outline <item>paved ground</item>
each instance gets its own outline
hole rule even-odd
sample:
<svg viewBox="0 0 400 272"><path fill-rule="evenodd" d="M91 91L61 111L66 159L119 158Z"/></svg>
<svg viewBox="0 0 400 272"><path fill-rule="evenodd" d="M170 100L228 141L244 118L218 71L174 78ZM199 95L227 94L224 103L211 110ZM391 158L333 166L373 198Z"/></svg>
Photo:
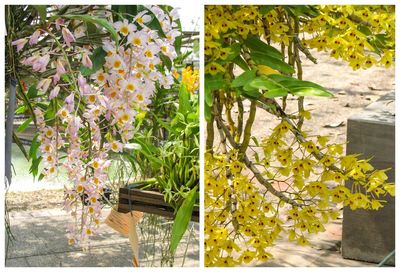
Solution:
<svg viewBox="0 0 400 272"><path fill-rule="evenodd" d="M36 267L40 266L51 267L72 267L76 266L89 267L131 267L131 251L128 239L122 236L106 225L102 224L99 233L93 240L91 250L85 253L78 248L67 246L65 232L66 215L59 209L41 209L30 211L11 211L10 218L16 240L10 245L6 262L6 267ZM376 266L376 264L343 259L340 253L341 227L341 220L337 220L327 225L325 232L313 237L310 246L305 247L297 246L285 240L278 241L272 252L274 259L258 266L275 267L279 266L292 267L323 267L327 266L336 267L357 267ZM185 266L199 266L199 239L191 239L185 261ZM142 239L140 256L141 266L159 266L161 255L156 251L156 258L145 258L144 253L145 244ZM182 256L187 244L188 235L185 235L183 245L179 248L175 262L175 266L181 266L183 260ZM199 225L194 224L194 236L199 237ZM109 210L104 210L105 217Z"/></svg>
<svg viewBox="0 0 400 272"><path fill-rule="evenodd" d="M128 238L121 235L103 223L99 230L99 234L94 237L90 251L84 252L78 248L68 246L65 231L66 221L68 218L62 210L58 209L42 209L31 211L14 211L10 213L10 222L12 227L12 231L16 239L9 247L6 263L6 267L36 267L40 266L51 267L58 266L107 267L127 267L131 266L131 250ZM185 261L185 266L199 266L199 242L198 238L191 239ZM155 258L146 258L144 255L144 245L142 240L140 245L141 249L140 254L140 261L141 266L159 266L161 257L159 250L155 252ZM181 266L183 260L182 256L187 244L188 235L186 234L180 247L178 248L175 260L175 266ZM199 237L198 223L194 225L194 236ZM104 210L104 219L107 215L109 210Z"/></svg>
<svg viewBox="0 0 400 272"><path fill-rule="evenodd" d="M304 247L295 245L286 240L281 240L276 242L276 245L271 252L275 258L271 261L259 266L281 266L290 267L294 266L299 267L356 267L377 266L377 264L345 259L341 255L340 248L342 228L341 219L329 223L326 227L326 231L315 236L310 239L310 245Z"/></svg>

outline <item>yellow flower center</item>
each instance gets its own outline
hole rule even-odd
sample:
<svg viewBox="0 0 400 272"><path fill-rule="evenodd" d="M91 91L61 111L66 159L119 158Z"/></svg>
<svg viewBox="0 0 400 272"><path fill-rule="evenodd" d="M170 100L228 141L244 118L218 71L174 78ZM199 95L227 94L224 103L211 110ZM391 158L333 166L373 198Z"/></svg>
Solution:
<svg viewBox="0 0 400 272"><path fill-rule="evenodd" d="M88 99L90 103L94 103L96 100L96 96L94 94L90 94L92 95L89 95Z"/></svg>
<svg viewBox="0 0 400 272"><path fill-rule="evenodd" d="M99 163L96 161L95 160L92 164L93 168L97 169L99 167Z"/></svg>
<svg viewBox="0 0 400 272"><path fill-rule="evenodd" d="M101 73L97 75L97 80L102 82L106 79L105 78L104 74Z"/></svg>
<svg viewBox="0 0 400 272"><path fill-rule="evenodd" d="M129 115L125 113L125 114L122 115L121 119L123 122L127 122L129 119Z"/></svg>
<svg viewBox="0 0 400 272"><path fill-rule="evenodd" d="M137 100L141 102L142 100L143 102L144 98L142 94L137 94L136 96Z"/></svg>
<svg viewBox="0 0 400 272"><path fill-rule="evenodd" d="M133 44L137 46L140 46L142 43L140 38L134 38L133 40Z"/></svg>
<svg viewBox="0 0 400 272"><path fill-rule="evenodd" d="M120 68L121 64L121 61L119 60L115 60L117 61L114 61L113 67L117 69Z"/></svg>
<svg viewBox="0 0 400 272"><path fill-rule="evenodd" d="M144 54L146 57L151 58L153 57L153 53L149 50L146 50Z"/></svg>
<svg viewBox="0 0 400 272"><path fill-rule="evenodd" d="M82 185L78 185L76 191L79 193L83 192L84 188Z"/></svg>
<svg viewBox="0 0 400 272"><path fill-rule="evenodd" d="M126 89L130 91L134 91L135 87L132 83L128 83Z"/></svg>
<svg viewBox="0 0 400 272"><path fill-rule="evenodd" d="M113 142L111 146L111 149L115 152L117 152L119 148L118 144L114 142Z"/></svg>
<svg viewBox="0 0 400 272"><path fill-rule="evenodd" d="M127 26L122 26L120 30L120 32L124 34L125 35L127 35L129 32L129 30Z"/></svg>
<svg viewBox="0 0 400 272"><path fill-rule="evenodd" d="M48 137L52 137L53 135L53 131L50 129L49 128L46 132L46 136Z"/></svg>

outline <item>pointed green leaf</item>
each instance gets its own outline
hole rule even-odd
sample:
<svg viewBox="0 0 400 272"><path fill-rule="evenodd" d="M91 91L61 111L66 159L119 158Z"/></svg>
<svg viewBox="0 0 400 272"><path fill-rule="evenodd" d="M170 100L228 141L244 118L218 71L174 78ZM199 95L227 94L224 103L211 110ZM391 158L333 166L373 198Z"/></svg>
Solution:
<svg viewBox="0 0 400 272"><path fill-rule="evenodd" d="M185 85L181 83L181 87L179 91L179 107L178 112L179 112L185 115L186 113L190 111L191 107L189 100L190 96Z"/></svg>
<svg viewBox="0 0 400 272"><path fill-rule="evenodd" d="M265 15L266 14L275 8L275 6L273 5L264 5L260 7L259 11L261 15Z"/></svg>
<svg viewBox="0 0 400 272"><path fill-rule="evenodd" d="M28 91L27 93L27 97L30 99L35 98L38 96L38 91L36 87L35 86L31 86Z"/></svg>
<svg viewBox="0 0 400 272"><path fill-rule="evenodd" d="M20 133L26 130L26 129L32 121L33 120L31 116L30 118L29 118L25 121L17 128L16 132Z"/></svg>
<svg viewBox="0 0 400 272"><path fill-rule="evenodd" d="M14 144L15 142L20 149L26 159L29 160L29 157L27 152L23 144L20 140L19 138L13 130L13 138Z"/></svg>
<svg viewBox="0 0 400 272"><path fill-rule="evenodd" d="M194 206L199 195L198 192L198 188L197 186L189 192L183 202L176 214L173 225L172 230L171 242L170 247L170 251L174 254L182 238L187 228L191 218Z"/></svg>
<svg viewBox="0 0 400 272"><path fill-rule="evenodd" d="M230 62L239 56L241 48L241 45L239 43L235 43L228 47L228 48L232 49L231 50L226 60L223 61L225 62Z"/></svg>
<svg viewBox="0 0 400 272"><path fill-rule="evenodd" d="M213 101L212 100L212 93L215 89L216 90L222 89L226 87L226 83L222 76L223 75L210 76L212 75L206 75L205 78L205 101L207 105L212 106Z"/></svg>
<svg viewBox="0 0 400 272"><path fill-rule="evenodd" d="M268 98L285 96L291 91L284 86L266 76L261 76L256 78L250 82L250 86L254 88L265 90L268 90L264 94L265 97L270 97Z"/></svg>
<svg viewBox="0 0 400 272"><path fill-rule="evenodd" d="M232 62L239 66L242 70L246 71L250 70L249 66L247 64L240 55L238 56L234 59L233 58Z"/></svg>
<svg viewBox="0 0 400 272"><path fill-rule="evenodd" d="M295 79L295 78L288 77L281 75L269 75L268 78L275 81L276 82L283 86L287 89L289 89L291 94L298 96L317 96L330 97L334 95L328 91L323 87L315 83L308 81Z"/></svg>
<svg viewBox="0 0 400 272"><path fill-rule="evenodd" d="M47 6L45 5L33 5L33 6L37 11L40 17L40 20L43 24L46 20L47 13L46 9L47 11Z"/></svg>
<svg viewBox="0 0 400 272"><path fill-rule="evenodd" d="M252 53L258 53L272 57L277 59L281 59L282 57L281 53L275 48L269 45L262 41L257 37L250 34L244 42L246 46L250 49Z"/></svg>
<svg viewBox="0 0 400 272"><path fill-rule="evenodd" d="M293 67L279 59L270 56L265 54L262 54L258 52L254 52L250 54L253 61L258 65L265 65L271 67L271 68L282 72L286 74L290 74L294 73L294 71Z"/></svg>
<svg viewBox="0 0 400 272"><path fill-rule="evenodd" d="M244 96L252 99L256 99L260 97L262 95L257 88L251 87L250 82L243 86L243 91L240 93Z"/></svg>
<svg viewBox="0 0 400 272"><path fill-rule="evenodd" d="M250 70L243 73L234 79L231 84L231 87L235 88L236 87L240 87L246 85L249 81L253 80L256 76L256 70Z"/></svg>

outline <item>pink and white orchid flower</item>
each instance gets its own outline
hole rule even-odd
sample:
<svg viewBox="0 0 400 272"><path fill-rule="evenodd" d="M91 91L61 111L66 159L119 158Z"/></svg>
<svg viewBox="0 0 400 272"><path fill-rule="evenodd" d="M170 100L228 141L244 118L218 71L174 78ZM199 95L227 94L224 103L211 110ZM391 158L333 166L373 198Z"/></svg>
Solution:
<svg viewBox="0 0 400 272"><path fill-rule="evenodd" d="M75 42L76 41L74 35L70 32L68 28L64 27L62 29L62 35L65 42L68 46L71 46L71 42Z"/></svg>
<svg viewBox="0 0 400 272"><path fill-rule="evenodd" d="M16 40L12 42L12 43L13 46L17 46L17 52L21 51L25 45L28 41L26 38L22 38L17 40Z"/></svg>

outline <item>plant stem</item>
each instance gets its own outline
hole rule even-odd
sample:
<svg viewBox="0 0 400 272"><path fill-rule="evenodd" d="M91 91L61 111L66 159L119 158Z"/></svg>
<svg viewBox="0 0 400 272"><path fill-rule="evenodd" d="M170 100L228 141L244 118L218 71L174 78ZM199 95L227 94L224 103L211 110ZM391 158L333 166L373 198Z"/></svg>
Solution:
<svg viewBox="0 0 400 272"><path fill-rule="evenodd" d="M254 122L256 113L257 105L256 100L251 100L251 102L249 116L246 123L244 131L242 144L240 145L239 154L239 158L243 158L246 153L250 140L251 136L251 132L252 126Z"/></svg>

